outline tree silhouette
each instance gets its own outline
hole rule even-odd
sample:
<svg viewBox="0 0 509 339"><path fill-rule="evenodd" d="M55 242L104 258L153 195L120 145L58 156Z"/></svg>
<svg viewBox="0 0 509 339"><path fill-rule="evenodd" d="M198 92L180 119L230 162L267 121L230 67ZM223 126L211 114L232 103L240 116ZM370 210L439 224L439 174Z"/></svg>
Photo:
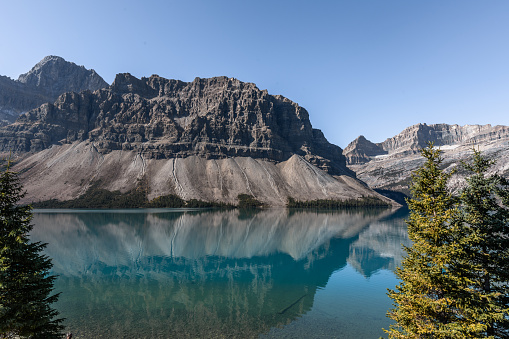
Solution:
<svg viewBox="0 0 509 339"><path fill-rule="evenodd" d="M47 245L39 242L31 243L28 234L32 228L31 222L32 216L31 207L19 205L20 200L24 194L17 174L11 170L11 162L9 158L4 164L4 170L0 175L0 338L11 338L16 336L34 338L61 338L63 328L62 324L63 319L54 319L59 313L49 306L58 299L58 294L52 294L53 284L56 277L49 274L52 264L51 259L40 253Z"/></svg>

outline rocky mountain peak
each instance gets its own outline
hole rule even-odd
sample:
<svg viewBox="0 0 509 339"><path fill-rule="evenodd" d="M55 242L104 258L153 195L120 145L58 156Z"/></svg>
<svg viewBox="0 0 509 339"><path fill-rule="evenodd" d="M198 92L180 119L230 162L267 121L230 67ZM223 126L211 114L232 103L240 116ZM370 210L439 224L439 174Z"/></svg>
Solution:
<svg viewBox="0 0 509 339"><path fill-rule="evenodd" d="M144 79L140 80L129 73L120 73L116 75L115 79L110 88L114 92L122 94L131 93L135 93L142 96L147 97L153 97L158 95L158 89L150 85L152 84Z"/></svg>
<svg viewBox="0 0 509 339"><path fill-rule="evenodd" d="M65 93L52 104L41 106L20 117L16 123L0 130L0 138L2 150L14 150L18 152L38 152L57 144L89 140L103 155L114 150L135 151L150 159L186 158L194 155L208 159L221 159L231 157L249 157L279 163L297 155L333 175L354 175L347 167L341 148L329 143L320 131L312 128L307 111L287 98L269 95L266 91L259 90L254 84L227 77L197 78L191 82L167 79L155 75L139 79L128 73L118 74L110 87L95 92Z"/></svg>
<svg viewBox="0 0 509 339"><path fill-rule="evenodd" d="M387 139L383 142L374 144L359 137L345 148L344 152L349 168L355 171L358 177L365 182L372 188L387 190L395 190L409 194L408 186L412 171L418 168L424 161L419 151L431 142L443 151L444 166L456 167L460 160L465 160L471 155L473 146L479 149L489 157L497 160L495 168L498 173L509 178L508 154L509 136L509 126L473 125L426 124L422 123L408 127L393 137ZM453 181L453 186L458 187L459 179L455 177Z"/></svg>
<svg viewBox="0 0 509 339"><path fill-rule="evenodd" d="M29 72L22 74L18 77L17 81L21 83L29 84L33 86L39 85L32 81L36 78L35 75L45 72L52 68L60 68L67 63L62 57L50 55L45 57L39 62L34 66L32 68Z"/></svg>
<svg viewBox="0 0 509 339"><path fill-rule="evenodd" d="M89 70L83 66L79 66L74 63L67 61L61 57L55 56L47 56L38 63L28 72L19 76L18 82L37 89L54 100L62 93L73 91L78 92L82 90L95 90L109 86L93 69Z"/></svg>
<svg viewBox="0 0 509 339"><path fill-rule="evenodd" d="M360 164L368 162L372 156L387 154L387 152L378 144L373 143L365 138L363 135L361 135L353 141L344 149L343 154L345 155L348 164Z"/></svg>
<svg viewBox="0 0 509 339"><path fill-rule="evenodd" d="M366 139L363 135L361 135L358 137L353 141L344 149L344 153L347 153L351 151L360 145L363 145L367 143L371 143L370 141Z"/></svg>
<svg viewBox="0 0 509 339"><path fill-rule="evenodd" d="M16 114L22 113L14 123L0 128L0 152L14 152L20 161L16 165L27 191L26 202L42 201L50 199L69 200L103 189L129 196L142 187L147 200L177 196L185 200L199 200L236 204L242 195L249 195L266 204L285 207L289 197L303 201L321 199L341 200L374 197L392 203L355 179L355 173L348 169L341 148L329 143L321 131L312 128L307 110L281 95L270 95L267 90L259 90L255 84L228 77L196 78L191 82L168 79L155 75L140 79L128 73L118 74L110 87L95 72L55 56L48 56L17 80L0 77L0 113L4 102L9 105L18 104ZM33 99L28 106L26 98ZM26 107L34 108L23 112Z"/></svg>
<svg viewBox="0 0 509 339"><path fill-rule="evenodd" d="M72 91L77 92L84 90L90 90L92 91L109 86L94 70L88 70L83 66L78 66L57 56L47 56L36 65L28 72L19 76L18 80L14 80L0 75L0 126L14 122L17 117L21 114L38 107L44 103L53 102L63 93Z"/></svg>
<svg viewBox="0 0 509 339"><path fill-rule="evenodd" d="M393 157L404 157L411 154L418 154L421 149L427 146L428 142L433 142L435 146L449 146L474 144L481 143L507 138L509 135L509 128L505 126L477 125L467 125L463 126L444 124L430 124L420 123L408 127L395 136L387 139L380 143L373 143L362 136L359 137L348 145L343 152L347 159L348 165L362 164L368 162L375 157L387 154Z"/></svg>

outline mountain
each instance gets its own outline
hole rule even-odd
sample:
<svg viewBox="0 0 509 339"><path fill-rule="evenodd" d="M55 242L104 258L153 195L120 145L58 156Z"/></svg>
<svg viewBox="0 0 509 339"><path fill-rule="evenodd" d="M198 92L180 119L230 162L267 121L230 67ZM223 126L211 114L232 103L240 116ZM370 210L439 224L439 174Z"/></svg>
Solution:
<svg viewBox="0 0 509 339"><path fill-rule="evenodd" d="M188 83L154 76L138 79L128 74L118 74L111 87L94 92L65 93L52 104L45 104L20 117L15 124L5 127L0 133L0 151L38 152L48 148L53 144L90 140L101 153L107 153L112 150L126 150L142 153L147 158L183 158L195 155L207 158L221 158L241 156L278 161L288 160L295 153L332 175L353 174L345 165L345 159L340 148L327 142L321 131L311 128L307 110L281 96L273 96L264 91L260 91L254 84L224 77L201 79Z"/></svg>
<svg viewBox="0 0 509 339"><path fill-rule="evenodd" d="M509 178L509 126L473 125L467 125L463 126L443 124L418 124L409 127L397 135L380 143L373 143L361 136L352 142L344 149L343 154L347 160L348 167L356 172L358 178L364 181L372 188L379 190L392 190L408 194L411 173L424 163L419 151L426 146L428 142L432 142L443 151L445 170L460 169L452 178L451 183L452 188L460 188L463 183L461 168L458 166L461 160L468 160L472 152L473 147L478 148L487 156L496 160L496 164L491 170Z"/></svg>
<svg viewBox="0 0 509 339"><path fill-rule="evenodd" d="M24 160L17 165L28 193L26 201L36 201L52 199L67 200L78 197L93 186L113 191L128 192L144 187L150 199L169 194L177 194L180 198L235 203L239 194L248 194L269 205L285 205L289 196L299 200L360 198L364 196L379 196L356 179L354 173L346 167L346 160L340 148L328 142L321 131L312 128L307 111L289 99L260 90L253 84L226 77L204 79L196 78L192 83L166 79L156 75L139 79L126 73L117 75L112 85L95 91L69 92L63 94L53 103L46 103L20 116L16 122L0 129L0 152L12 151Z"/></svg>
<svg viewBox="0 0 509 339"><path fill-rule="evenodd" d="M46 102L53 102L62 94L66 92L79 92L83 90L95 90L109 86L94 70L88 70L83 66L79 66L71 62L66 61L62 58L57 56L47 56L36 65L28 72L19 76L16 81L4 76L0 76L0 125L5 125L14 122L17 117L21 114L37 107Z"/></svg>
<svg viewBox="0 0 509 339"><path fill-rule="evenodd" d="M349 165L367 163L373 156L384 155L388 153L386 152L380 144L375 144L368 140L362 135L361 135L347 146L344 150L343 153Z"/></svg>

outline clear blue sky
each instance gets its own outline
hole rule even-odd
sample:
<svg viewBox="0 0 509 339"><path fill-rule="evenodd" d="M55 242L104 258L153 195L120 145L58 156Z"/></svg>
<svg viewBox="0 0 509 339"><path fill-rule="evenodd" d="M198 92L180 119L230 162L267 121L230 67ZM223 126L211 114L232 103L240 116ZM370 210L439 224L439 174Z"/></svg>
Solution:
<svg viewBox="0 0 509 339"><path fill-rule="evenodd" d="M16 79L47 55L57 55L88 68L93 68L110 84L117 73L128 72L138 77L158 74L163 77L191 81L196 77L228 76L255 83L261 89L268 89L269 93L284 95L307 109L313 126L322 130L329 141L343 147L361 134L377 143L398 133L406 127L418 123L496 124L509 125L509 0L430 0L266 1L107 1L23 1L0 1L0 74Z"/></svg>

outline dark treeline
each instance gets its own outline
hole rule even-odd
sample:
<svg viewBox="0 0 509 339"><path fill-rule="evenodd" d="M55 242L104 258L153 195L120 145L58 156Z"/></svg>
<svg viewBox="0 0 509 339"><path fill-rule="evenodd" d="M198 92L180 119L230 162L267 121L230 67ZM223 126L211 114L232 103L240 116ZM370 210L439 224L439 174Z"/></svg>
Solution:
<svg viewBox="0 0 509 339"><path fill-rule="evenodd" d="M288 197L287 208L308 208L331 209L358 208L361 207L373 207L388 208L392 206L391 204L384 201L376 197L363 197L359 199L336 200L328 199L322 199L306 201L300 201L293 199L295 198Z"/></svg>
<svg viewBox="0 0 509 339"><path fill-rule="evenodd" d="M239 196L238 194L238 199L239 203L238 204L238 208L248 209L259 208L264 207L264 204L257 200L254 196L246 194L240 194Z"/></svg>
<svg viewBox="0 0 509 339"><path fill-rule="evenodd" d="M32 203L33 208L72 208L105 209L142 208L234 208L234 205L220 202L210 202L194 199L188 200L184 200L173 194L158 197L152 200L148 200L146 190L141 187L125 193L118 191L110 191L98 188L96 183L84 194L75 199L64 201L60 201L53 199L40 202Z"/></svg>
<svg viewBox="0 0 509 339"><path fill-rule="evenodd" d="M147 190L141 185L137 188L125 193L118 191L109 191L98 187L98 183L95 183L88 189L86 193L75 199L65 201L61 201L54 199L32 203L33 208L58 208L71 209L76 208L99 209L149 208L230 208L251 209L267 207L261 202L251 195L245 194L239 194L237 205L221 202L212 202L195 199L185 200L174 194L160 196L152 200L148 200L147 195ZM392 205L376 197L363 197L359 199L337 200L325 200L299 201L288 196L287 208L294 208L340 209L349 208L376 207L390 207Z"/></svg>

